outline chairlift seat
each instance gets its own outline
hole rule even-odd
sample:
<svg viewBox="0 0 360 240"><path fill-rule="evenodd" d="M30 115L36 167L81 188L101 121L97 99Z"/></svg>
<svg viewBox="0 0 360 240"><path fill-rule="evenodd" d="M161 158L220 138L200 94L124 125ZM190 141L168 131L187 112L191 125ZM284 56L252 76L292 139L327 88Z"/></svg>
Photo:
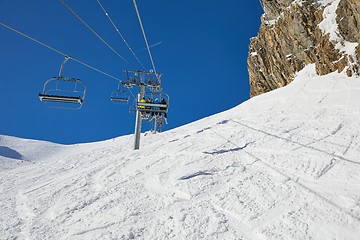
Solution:
<svg viewBox="0 0 360 240"><path fill-rule="evenodd" d="M129 101L129 99L127 98L111 97L111 101L116 102L128 103Z"/></svg>
<svg viewBox="0 0 360 240"><path fill-rule="evenodd" d="M39 99L42 101L60 102L69 103L77 103L81 105L84 101L85 100L80 97L73 96L69 96L51 95L39 93Z"/></svg>

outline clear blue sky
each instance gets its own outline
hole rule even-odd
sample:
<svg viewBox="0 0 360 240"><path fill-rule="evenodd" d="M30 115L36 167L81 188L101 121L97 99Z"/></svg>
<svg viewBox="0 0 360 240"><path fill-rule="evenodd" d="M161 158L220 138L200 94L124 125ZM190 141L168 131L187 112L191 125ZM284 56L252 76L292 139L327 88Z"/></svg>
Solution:
<svg viewBox="0 0 360 240"><path fill-rule="evenodd" d="M138 5L148 39L149 44L161 43L151 49L157 70L163 73L163 90L170 96L171 100L168 119L169 123L163 130L171 129L234 107L249 98L249 88L247 66L249 38L256 36L260 23L261 7L258 1L228 0L224 1L186 0L179 1L137 0ZM67 63L62 75L81 79L87 84L87 95L83 107L78 111L47 108L38 98L38 93L42 91L44 82L51 77L57 75L64 57L5 28L0 25L0 51L1 55L0 74L0 134L63 143L93 142L133 133L134 129L135 115L128 112L130 105L114 105L110 100L110 94L117 86L117 81L96 72L73 61ZM58 1L41 0L37 1L14 0L0 2L0 21L5 23L71 56L119 78L124 79L123 69L134 69L128 65L109 49L96 37ZM102 0L101 2L107 10L121 32L145 66L151 70L151 65L133 5L132 0ZM96 0L68 0L67 2L92 28L128 61L140 68L137 62L103 13ZM147 131L150 127L146 122L143 126L143 131Z"/></svg>

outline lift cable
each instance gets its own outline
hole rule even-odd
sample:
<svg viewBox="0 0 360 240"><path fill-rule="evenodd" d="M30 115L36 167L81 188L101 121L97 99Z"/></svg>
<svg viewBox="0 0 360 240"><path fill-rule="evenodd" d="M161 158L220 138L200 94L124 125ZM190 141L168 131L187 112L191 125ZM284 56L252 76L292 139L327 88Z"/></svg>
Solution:
<svg viewBox="0 0 360 240"><path fill-rule="evenodd" d="M109 48L117 55L126 63L129 65L132 65L123 57L112 47L102 38L79 16L65 1L66 0L60 0L65 7L77 18L95 35Z"/></svg>
<svg viewBox="0 0 360 240"><path fill-rule="evenodd" d="M63 56L69 58L78 63L102 74L109 77L121 82L122 82L122 80L109 74L94 67L79 60L52 47L44 43L29 36L24 33L17 30L9 26L2 22L0 22L0 26L1 25L10 30L31 40Z"/></svg>
<svg viewBox="0 0 360 240"><path fill-rule="evenodd" d="M110 22L118 34L122 39L126 45L138 62L142 67L144 71L146 68L143 64L139 59L130 46L126 40L117 27L112 19L109 14L101 3L100 0L97 0L97 1L104 13L107 17Z"/></svg>
<svg viewBox="0 0 360 240"><path fill-rule="evenodd" d="M134 99L136 99L136 97L133 93L131 89L128 89Z"/></svg>
<svg viewBox="0 0 360 240"><path fill-rule="evenodd" d="M145 32L141 19L140 15L136 2L136 0L133 0L134 5L137 15L139 22L143 35L146 45L149 55L152 65L156 77L159 78L157 73L156 69L152 56L148 42L146 36Z"/></svg>

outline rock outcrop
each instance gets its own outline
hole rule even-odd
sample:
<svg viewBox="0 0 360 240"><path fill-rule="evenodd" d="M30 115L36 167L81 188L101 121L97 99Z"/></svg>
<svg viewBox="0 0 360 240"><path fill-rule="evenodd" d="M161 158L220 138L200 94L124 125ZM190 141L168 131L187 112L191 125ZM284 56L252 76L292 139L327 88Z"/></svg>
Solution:
<svg viewBox="0 0 360 240"><path fill-rule="evenodd" d="M359 47L360 39L360 0L263 0L263 4L265 13L262 17L262 23L257 37L252 38L250 42L248 61L248 68L250 80L250 97L255 96L289 84L294 78L296 73L308 64L316 63L317 74L323 75L335 71L345 71L350 76L359 74L360 51Z"/></svg>

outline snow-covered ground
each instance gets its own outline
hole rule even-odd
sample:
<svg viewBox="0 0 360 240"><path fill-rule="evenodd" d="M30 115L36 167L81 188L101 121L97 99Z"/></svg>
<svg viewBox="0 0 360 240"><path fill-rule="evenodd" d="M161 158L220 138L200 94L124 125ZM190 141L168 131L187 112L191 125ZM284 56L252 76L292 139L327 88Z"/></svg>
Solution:
<svg viewBox="0 0 360 240"><path fill-rule="evenodd" d="M56 155L60 150L63 154L63 150L70 147L66 146L47 142L34 141L36 140L21 139L8 136L4 136L0 135L0 171L13 168L19 165L30 164L36 161L49 158L52 155Z"/></svg>
<svg viewBox="0 0 360 240"><path fill-rule="evenodd" d="M334 73L320 77L315 74L314 66L310 65L298 74L297 79L288 86L254 98L230 110L160 134L142 136L141 150L132 151L133 136L125 136L102 142L66 146L1 136L0 161L7 164L0 172L0 239L256 239L360 239L360 78L347 78L344 74Z"/></svg>

